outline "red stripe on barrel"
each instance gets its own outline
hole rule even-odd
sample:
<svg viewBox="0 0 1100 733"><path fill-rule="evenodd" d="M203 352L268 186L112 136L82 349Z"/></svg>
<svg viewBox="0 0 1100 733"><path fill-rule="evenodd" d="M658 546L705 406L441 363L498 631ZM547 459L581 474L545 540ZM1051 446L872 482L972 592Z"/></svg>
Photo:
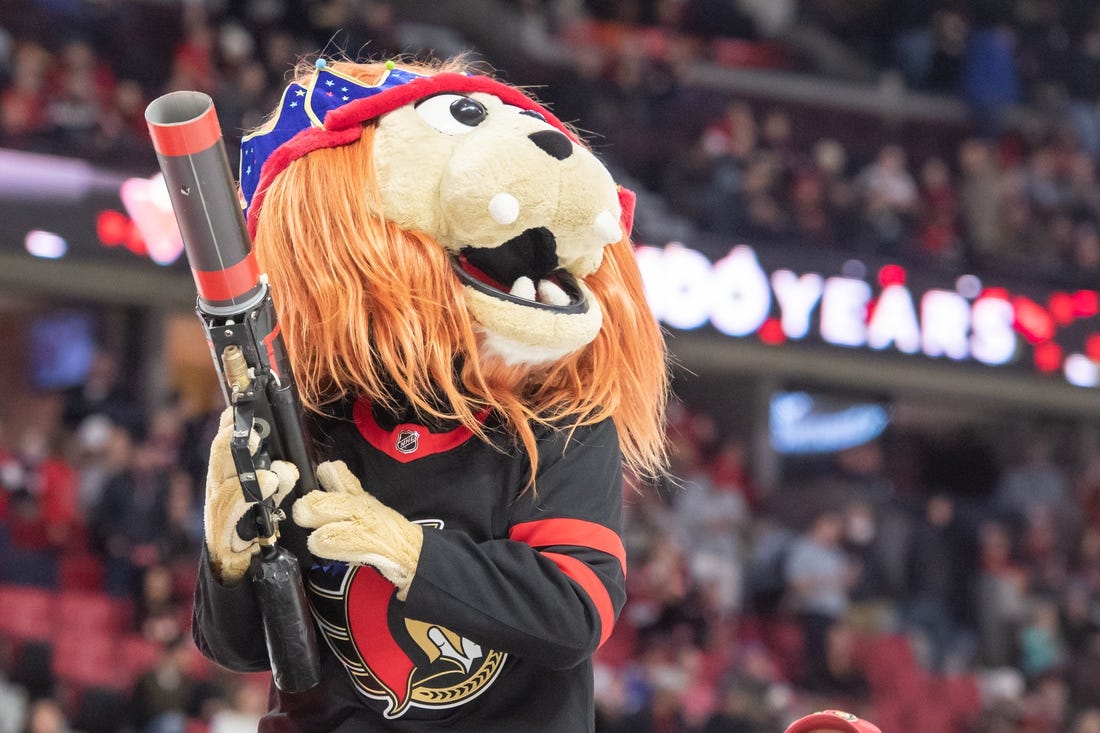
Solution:
<svg viewBox="0 0 1100 733"><path fill-rule="evenodd" d="M199 294L205 301L216 302L229 301L243 296L257 284L260 274L258 264L253 253L249 252L243 260L222 270L216 271L204 271L191 268Z"/></svg>
<svg viewBox="0 0 1100 733"><path fill-rule="evenodd" d="M212 104L203 114L184 123L162 125L149 122L148 127L157 153L166 156L177 156L192 155L210 148L221 138L221 132L214 106Z"/></svg>

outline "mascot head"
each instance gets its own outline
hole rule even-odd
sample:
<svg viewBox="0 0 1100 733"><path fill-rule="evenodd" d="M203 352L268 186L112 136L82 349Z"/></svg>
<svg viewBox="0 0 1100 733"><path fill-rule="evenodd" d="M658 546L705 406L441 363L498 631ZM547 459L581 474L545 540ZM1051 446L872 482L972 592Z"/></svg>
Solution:
<svg viewBox="0 0 1100 733"><path fill-rule="evenodd" d="M519 89L451 65L323 62L300 69L269 121L242 142L241 185L257 256L272 283L286 340L306 404L315 408L349 393L387 404L403 399L428 416L459 420L481 434L478 412L496 410L534 457L534 426L616 419L628 467L645 474L658 470L663 463L663 408L667 382L663 340L648 309L628 238L634 196L617 185L603 165L569 128Z"/></svg>

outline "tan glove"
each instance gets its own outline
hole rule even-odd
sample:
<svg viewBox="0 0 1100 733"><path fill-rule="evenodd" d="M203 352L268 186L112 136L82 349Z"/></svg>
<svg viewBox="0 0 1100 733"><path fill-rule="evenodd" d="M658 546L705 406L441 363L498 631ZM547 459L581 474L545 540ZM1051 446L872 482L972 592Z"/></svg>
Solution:
<svg viewBox="0 0 1100 733"><path fill-rule="evenodd" d="M306 542L314 556L356 564L372 566L397 587L397 599L404 601L416 571L423 540L423 529L380 502L362 488L359 481L342 461L329 461L318 465L316 472L317 478L324 491L313 491L298 499L293 506L293 520L301 527L314 529Z"/></svg>
<svg viewBox="0 0 1100 733"><path fill-rule="evenodd" d="M237 534L237 524L252 505L243 494L230 451L233 428L233 408L228 408L222 413L220 427L211 445L204 509L204 528L206 544L214 575L224 583L232 584L238 582L248 569L252 556L260 550L258 539L244 540ZM257 480L265 498L273 496L277 507L290 492L299 478L298 468L286 461L273 461L270 470L257 470ZM253 431L250 442L250 449L255 452L260 437Z"/></svg>

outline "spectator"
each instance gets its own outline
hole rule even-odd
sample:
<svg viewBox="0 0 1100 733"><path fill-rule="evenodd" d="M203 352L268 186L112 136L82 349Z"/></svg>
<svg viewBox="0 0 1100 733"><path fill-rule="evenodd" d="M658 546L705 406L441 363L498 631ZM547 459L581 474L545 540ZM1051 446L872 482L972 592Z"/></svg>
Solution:
<svg viewBox="0 0 1100 733"><path fill-rule="evenodd" d="M1068 69L1068 91L1072 101L1070 112L1075 131L1084 149L1095 158L1100 158L1100 117L1094 103L1100 96L1100 11L1094 10L1089 25L1073 44L1068 63L1060 67Z"/></svg>
<svg viewBox="0 0 1100 733"><path fill-rule="evenodd" d="M826 641L826 655L825 662L829 680L827 691L830 697L844 699L860 699L867 696L869 691L868 682L857 659L858 632L852 624L843 621L833 625L829 630Z"/></svg>
<svg viewBox="0 0 1100 733"><path fill-rule="evenodd" d="M60 51L58 65L54 67L54 78L50 80L50 100L47 107L50 124L63 149L70 151L83 151L85 155L92 154L91 146L100 143L96 138L106 118L115 93L116 82L112 70L98 58L91 44L83 39L74 39L67 42Z"/></svg>
<svg viewBox="0 0 1100 733"><path fill-rule="evenodd" d="M741 536L748 518L748 509L742 494L728 484L720 486L708 475L706 465L683 465L678 473L686 479L682 490L676 497L675 508L682 536L688 549L689 567L694 583L700 587L709 606L719 619L731 619L740 606L743 554Z"/></svg>
<svg viewBox="0 0 1100 733"><path fill-rule="evenodd" d="M1071 650L1085 650L1093 634L1100 630L1100 620L1094 617L1090 589L1080 581L1070 581L1062 595L1060 608L1061 616L1060 624L1066 649Z"/></svg>
<svg viewBox="0 0 1100 733"><path fill-rule="evenodd" d="M1065 680L1055 674L1047 674L1035 681L1029 695L1025 698L1022 719L1025 729L1049 731L1063 730L1069 718L1069 694Z"/></svg>
<svg viewBox="0 0 1100 733"><path fill-rule="evenodd" d="M1037 597L1032 599L1027 620L1023 623L1019 633L1020 660L1018 665L1027 676L1034 679L1051 672L1056 672L1064 662L1065 648L1060 627L1058 605L1048 598Z"/></svg>
<svg viewBox="0 0 1100 733"><path fill-rule="evenodd" d="M980 130L988 134L994 134L1002 129L1006 110L1021 100L1020 84L1014 58L1015 34L1008 24L995 24L976 28L970 33L961 72L961 91L973 110Z"/></svg>
<svg viewBox="0 0 1100 733"><path fill-rule="evenodd" d="M992 146L985 140L973 138L966 141L959 147L958 160L962 175L960 190L960 201L964 230L973 257L983 264L988 264L989 259L1012 254L1006 251L1004 239L1000 236L1001 188Z"/></svg>
<svg viewBox="0 0 1100 733"><path fill-rule="evenodd" d="M17 465L10 465L7 473L11 535L8 580L51 587L56 585L59 556L74 536L80 520L77 506L78 475L56 445L60 438L52 438L39 429L28 429L21 439Z"/></svg>
<svg viewBox="0 0 1100 733"><path fill-rule="evenodd" d="M1100 733L1100 709L1094 708L1088 708L1078 713L1073 722L1070 729L1070 733Z"/></svg>
<svg viewBox="0 0 1100 733"><path fill-rule="evenodd" d="M921 167L919 215L916 252L922 257L941 262L957 261L960 255L957 229L958 209L958 200L950 178L950 171L942 158L934 157L927 160Z"/></svg>
<svg viewBox="0 0 1100 733"><path fill-rule="evenodd" d="M41 137L48 130L48 115L43 101L47 93L46 77L52 58L43 47L35 43L26 42L17 45L14 57L11 85L0 94L0 130L5 145L20 147L41 143Z"/></svg>
<svg viewBox="0 0 1100 733"><path fill-rule="evenodd" d="M623 729L624 733L688 733L689 727L684 718L684 712L678 689L661 685L654 690L651 700L645 707L625 720Z"/></svg>
<svg viewBox="0 0 1100 733"><path fill-rule="evenodd" d="M25 733L70 733L71 730L68 719L61 704L53 698L41 698L31 703L27 711L27 718L25 726Z"/></svg>
<svg viewBox="0 0 1100 733"><path fill-rule="evenodd" d="M976 600L980 658L983 664L993 667L1010 665L1016 657L1018 628L1025 612L1025 599L1027 591L1027 571L1018 565L1012 556L1013 539L1007 525L989 520L981 528L979 538L980 543L979 558L981 565L976 587Z"/></svg>
<svg viewBox="0 0 1100 733"><path fill-rule="evenodd" d="M994 501L995 508L1008 520L1020 526L1034 509L1044 510L1060 520L1059 527L1066 530L1071 517L1066 516L1069 503L1070 490L1068 476L1053 460L1051 441L1045 436L1034 434L1021 437L1023 445L1019 455L1019 462L1006 470L995 490Z"/></svg>
<svg viewBox="0 0 1100 733"><path fill-rule="evenodd" d="M140 586L140 578L145 568L160 560L160 543L165 534L167 523L168 476L160 471L160 457L155 447L140 443L131 444L131 460L122 470L109 479L104 487L103 494L91 517L91 528L107 559L107 583L109 592L122 596L133 596Z"/></svg>
<svg viewBox="0 0 1100 733"><path fill-rule="evenodd" d="M722 695L718 710L706 721L699 733L754 733L759 730L763 722L761 714L763 707L763 700L735 681L728 685Z"/></svg>
<svg viewBox="0 0 1100 733"><path fill-rule="evenodd" d="M805 636L804 656L806 664L805 685L811 689L820 690L829 688L834 681L827 666L827 647L830 630L843 618L848 609L849 591L859 577L858 569L852 565L841 547L843 524L841 515L835 511L823 511L815 517L807 530L800 535L790 550L784 570L791 606L796 611Z"/></svg>
<svg viewBox="0 0 1100 733"><path fill-rule="evenodd" d="M120 369L116 356L106 350L98 349L83 383L64 392L63 425L71 430L91 415L103 415L116 424L132 431L138 430L140 421L138 409L121 380Z"/></svg>
<svg viewBox="0 0 1100 733"><path fill-rule="evenodd" d="M863 203L863 214L870 244L875 250L887 254L896 255L900 253L917 211L918 191L916 184L908 170L906 154L901 146L891 143L880 150L874 162L860 173L858 183Z"/></svg>
<svg viewBox="0 0 1100 733"><path fill-rule="evenodd" d="M1100 709L1100 633L1094 632L1087 637L1083 646L1079 648L1069 666L1068 675L1071 698L1078 707L1085 708Z"/></svg>
<svg viewBox="0 0 1100 733"><path fill-rule="evenodd" d="M130 710L131 720L138 730L144 733L171 733L184 730L184 721L192 709L193 696L196 690L196 684L189 674L187 665L193 644L188 637L182 637L165 646L160 659L136 680L133 691Z"/></svg>
<svg viewBox="0 0 1100 733"><path fill-rule="evenodd" d="M27 727L25 723L27 717L28 703L28 694L24 688L8 680L4 675L0 672L0 733L19 733Z"/></svg>
<svg viewBox="0 0 1100 733"><path fill-rule="evenodd" d="M922 514L915 527L909 557L907 599L904 616L907 627L917 634L928 654L926 661L929 668L938 672L944 668L963 669L968 661L966 635L960 625L960 601L968 585L965 559L968 548L956 519L954 498L942 493L935 493L925 501Z"/></svg>
<svg viewBox="0 0 1100 733"><path fill-rule="evenodd" d="M214 713L210 720L209 733L252 733L257 730L261 716L267 712L267 690L262 686L245 682L232 687L228 695L228 706Z"/></svg>
<svg viewBox="0 0 1100 733"><path fill-rule="evenodd" d="M159 564L154 564L147 568L142 579L142 588L137 611L137 627L145 639L167 645L185 635L187 621L190 613L190 603L178 595L174 575L169 567Z"/></svg>

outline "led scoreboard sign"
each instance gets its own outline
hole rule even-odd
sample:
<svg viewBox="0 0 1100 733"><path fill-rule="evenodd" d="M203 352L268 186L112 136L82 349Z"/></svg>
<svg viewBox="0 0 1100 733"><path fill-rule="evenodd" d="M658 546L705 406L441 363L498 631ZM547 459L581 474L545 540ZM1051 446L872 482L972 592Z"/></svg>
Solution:
<svg viewBox="0 0 1100 733"><path fill-rule="evenodd" d="M755 338L771 346L791 342L812 342L841 347L982 364L992 367L1029 367L1044 374L1061 374L1067 382L1080 387L1100 387L1100 295L1094 290L1049 291L1041 294L985 285L976 275L959 275L948 287L928 273L920 273L927 283L915 284L916 274L893 262L873 269L860 260L835 258L833 272L824 267L809 270L782 265L802 260L794 253L778 264L774 252L740 244L716 261L675 241L664 247L638 246L636 252L648 300L658 320L672 329L687 331L709 328L731 338Z"/></svg>

